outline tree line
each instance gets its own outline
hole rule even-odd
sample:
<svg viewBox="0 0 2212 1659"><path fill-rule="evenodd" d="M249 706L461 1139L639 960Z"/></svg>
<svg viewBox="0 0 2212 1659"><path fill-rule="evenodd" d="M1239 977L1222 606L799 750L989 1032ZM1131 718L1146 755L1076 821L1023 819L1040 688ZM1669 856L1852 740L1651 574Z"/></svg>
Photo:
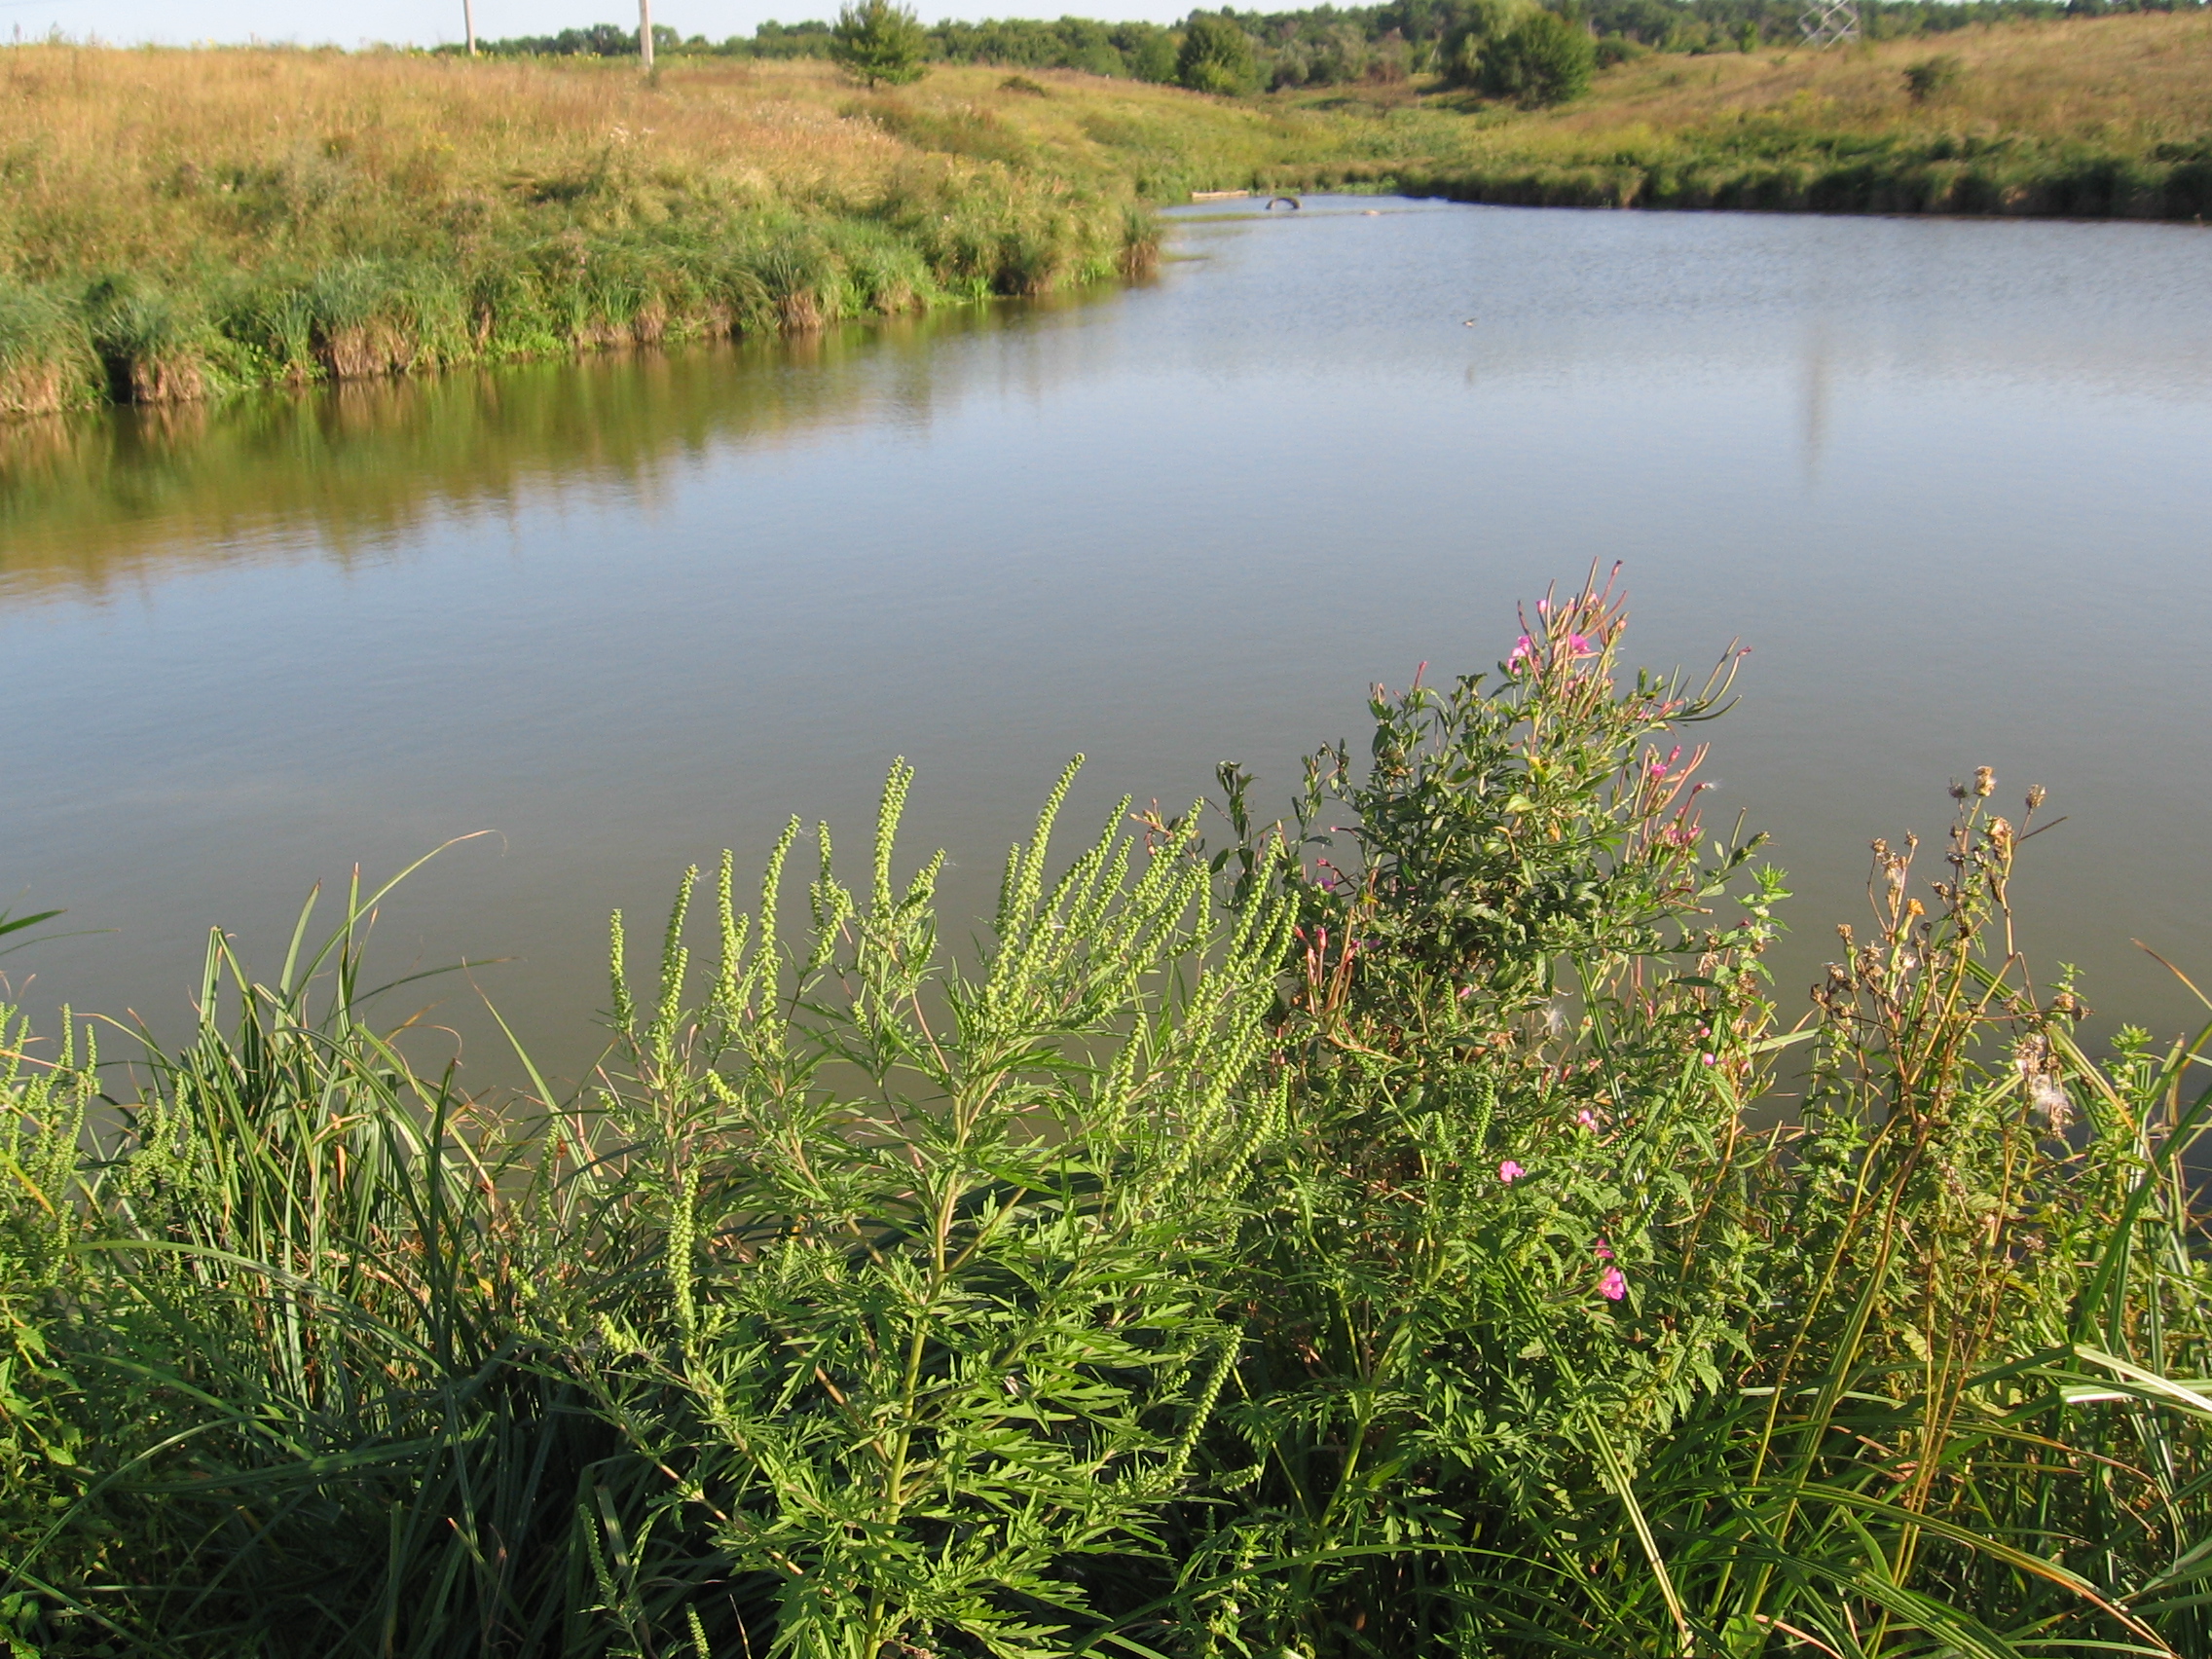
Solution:
<svg viewBox="0 0 2212 1659"><path fill-rule="evenodd" d="M1568 33L1587 41L1593 66L1650 52L1696 55L1791 44L1801 37L1800 0L1404 0L1273 12L1230 8L1193 12L1181 23L1109 22L1074 17L922 23L887 0L873 0L830 20L764 21L752 33L715 41L656 24L655 49L660 54L773 58L843 56L840 40L892 41L902 60L1073 70L1228 93L1402 80L1423 74L1530 102L1528 63L1505 64L1493 43L1519 29L1525 37L1521 58L1582 58ZM1861 0L1863 33L1873 40L1939 35L1985 23L2193 9L2199 0ZM624 56L639 52L636 29L603 23L547 35L482 42L481 51L507 55Z"/></svg>

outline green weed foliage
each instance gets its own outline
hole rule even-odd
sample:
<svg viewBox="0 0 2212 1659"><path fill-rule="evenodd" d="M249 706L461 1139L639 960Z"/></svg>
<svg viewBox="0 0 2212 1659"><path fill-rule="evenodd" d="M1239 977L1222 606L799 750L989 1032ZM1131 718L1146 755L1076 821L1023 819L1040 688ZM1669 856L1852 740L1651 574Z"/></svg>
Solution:
<svg viewBox="0 0 2212 1659"><path fill-rule="evenodd" d="M1619 596L1589 584L1532 608L1494 670L1374 694L1370 751L1322 747L1283 821L1264 823L1234 765L1216 807L1111 818L1070 853L1054 839L1072 766L1008 858L995 915L958 954L940 940L933 860L899 850L909 770L893 769L859 883L793 821L746 915L731 866L687 875L645 973L614 918L607 1059L580 1094L469 1098L371 1020L364 893L318 946L306 909L277 976L262 980L215 935L187 1046L67 1018L55 1049L8 1018L0 1215L0 1636L12 1654L1055 1656L1458 1655L1884 1656L2207 1651L2209 1283L2189 1161L2206 1113L2194 1043L2083 1046L2077 987L2037 985L2012 944L2012 885L2043 796L2008 818L1977 772L1939 845L1875 845L1871 923L1849 931L1804 1019L1781 1010L1760 965L1787 893L1757 841L1702 823L1699 726L1726 710L1733 658L1706 680L1627 673Z"/></svg>

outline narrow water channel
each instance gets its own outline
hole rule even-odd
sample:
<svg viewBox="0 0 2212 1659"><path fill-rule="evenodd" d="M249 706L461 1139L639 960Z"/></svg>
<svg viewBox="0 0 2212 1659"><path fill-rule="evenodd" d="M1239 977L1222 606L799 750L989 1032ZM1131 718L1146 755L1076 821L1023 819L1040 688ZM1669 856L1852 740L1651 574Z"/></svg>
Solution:
<svg viewBox="0 0 2212 1659"><path fill-rule="evenodd" d="M1948 780L1994 765L2002 801L2040 782L2067 823L2036 842L2021 893L2039 964L2079 963L2099 1013L2177 1029L2193 1004L2130 940L2212 976L2212 662L2197 638L2212 608L2212 238L2196 227L1637 214L1316 200L1301 213L1183 215L1155 284L779 345L694 350L0 428L0 661L8 737L0 803L0 905L68 908L69 937L0 960L27 1003L135 1012L175 1032L212 922L273 969L308 886L387 872L451 836L486 830L414 878L378 924L386 968L507 957L433 992L477 1079L510 1075L472 1008L488 994L554 1069L573 1075L593 1053L607 910L656 915L682 867L731 847L752 867L789 813L829 818L863 855L877 783L895 754L919 765L908 845L951 848L947 934L987 908L999 859L1068 755L1090 756L1075 816L1088 823L1122 793L1187 803L1225 756L1245 760L1287 798L1302 749L1361 731L1366 682L1494 663L1512 641L1514 604L1617 558L1636 600L1635 654L1663 667L1749 644L1739 709L1714 727L1714 820L1765 827L1799 897L1777 976L1791 1006L1833 947L1833 923L1863 916L1867 840L1942 828Z"/></svg>

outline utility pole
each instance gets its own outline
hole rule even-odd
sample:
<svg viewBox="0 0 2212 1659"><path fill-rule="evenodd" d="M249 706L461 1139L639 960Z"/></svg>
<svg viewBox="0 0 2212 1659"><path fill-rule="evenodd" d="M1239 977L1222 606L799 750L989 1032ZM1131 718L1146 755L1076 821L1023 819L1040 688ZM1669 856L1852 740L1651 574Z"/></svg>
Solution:
<svg viewBox="0 0 2212 1659"><path fill-rule="evenodd" d="M639 34L642 68L648 73L653 67L653 47L650 0L640 0L640 19Z"/></svg>
<svg viewBox="0 0 2212 1659"><path fill-rule="evenodd" d="M477 55L477 42L473 19L473 0L463 0L464 27L467 55L472 57Z"/></svg>
<svg viewBox="0 0 2212 1659"><path fill-rule="evenodd" d="M1820 51L1829 46L1856 41L1862 38L1862 18L1857 0L1807 0L1799 20L1805 44Z"/></svg>

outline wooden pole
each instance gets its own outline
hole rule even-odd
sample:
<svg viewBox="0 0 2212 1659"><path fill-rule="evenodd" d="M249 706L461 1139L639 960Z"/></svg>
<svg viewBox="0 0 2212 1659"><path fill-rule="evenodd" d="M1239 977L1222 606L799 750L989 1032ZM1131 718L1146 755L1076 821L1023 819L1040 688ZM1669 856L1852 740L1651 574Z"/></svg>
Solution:
<svg viewBox="0 0 2212 1659"><path fill-rule="evenodd" d="M473 0L463 0L464 27L467 55L473 57L477 55L477 42L473 19Z"/></svg>
<svg viewBox="0 0 2212 1659"><path fill-rule="evenodd" d="M653 48L650 0L640 0L640 25L639 32L642 68L649 72L653 66Z"/></svg>

